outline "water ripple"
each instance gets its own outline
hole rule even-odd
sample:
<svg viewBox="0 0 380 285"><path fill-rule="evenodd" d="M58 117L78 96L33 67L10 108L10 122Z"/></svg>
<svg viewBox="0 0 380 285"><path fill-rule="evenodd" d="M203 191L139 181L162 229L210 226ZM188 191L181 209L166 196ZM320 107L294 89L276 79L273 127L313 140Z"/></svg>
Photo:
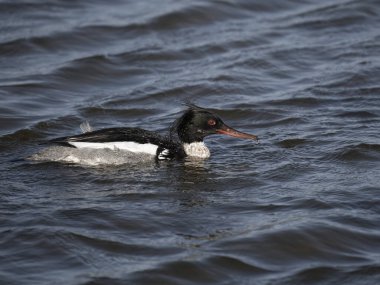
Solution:
<svg viewBox="0 0 380 285"><path fill-rule="evenodd" d="M0 186L0 248L1 256L0 277L1 284L230 284L379 284L379 229L379 133L380 53L379 6L376 0L298 1L197 0L191 2L166 0L154 5L148 1L51 1L43 0L13 1L5 0L0 3ZM184 101L191 101L215 112L230 126L260 136L260 143L223 136L211 136L205 140L212 154L205 162L190 160L155 163L151 158L139 160L114 151L77 153L75 148L48 147L45 142L52 138L80 133L79 125L87 119L95 129L110 127L139 127L164 133L185 108ZM78 154L88 165L69 164L66 157ZM112 165L93 165L100 155L113 161ZM53 155L61 159L61 163L45 161ZM40 161L27 160L37 155Z"/></svg>

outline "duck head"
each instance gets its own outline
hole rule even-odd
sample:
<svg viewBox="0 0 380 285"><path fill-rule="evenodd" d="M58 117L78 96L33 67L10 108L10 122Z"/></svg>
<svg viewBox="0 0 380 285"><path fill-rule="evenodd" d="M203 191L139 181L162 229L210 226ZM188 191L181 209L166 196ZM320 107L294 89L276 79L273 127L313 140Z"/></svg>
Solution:
<svg viewBox="0 0 380 285"><path fill-rule="evenodd" d="M212 112L194 105L189 105L189 109L180 117L176 124L175 128L179 138L183 143L203 142L204 138L210 135L218 134L227 135L233 137L244 139L258 140L258 137L255 135L244 133L230 127L223 122L221 118Z"/></svg>

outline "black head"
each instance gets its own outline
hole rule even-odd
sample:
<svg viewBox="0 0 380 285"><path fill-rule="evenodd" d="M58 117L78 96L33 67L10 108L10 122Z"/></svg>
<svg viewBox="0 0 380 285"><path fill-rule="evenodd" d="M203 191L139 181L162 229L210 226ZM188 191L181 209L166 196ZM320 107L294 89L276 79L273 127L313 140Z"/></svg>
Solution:
<svg viewBox="0 0 380 285"><path fill-rule="evenodd" d="M240 132L232 128L227 126L218 116L211 112L205 109L198 107L194 105L190 105L188 110L180 117L176 124L175 128L179 138L183 142L188 143L197 142L201 142L206 136L214 134L223 134L239 138L252 139L257 140L256 136Z"/></svg>

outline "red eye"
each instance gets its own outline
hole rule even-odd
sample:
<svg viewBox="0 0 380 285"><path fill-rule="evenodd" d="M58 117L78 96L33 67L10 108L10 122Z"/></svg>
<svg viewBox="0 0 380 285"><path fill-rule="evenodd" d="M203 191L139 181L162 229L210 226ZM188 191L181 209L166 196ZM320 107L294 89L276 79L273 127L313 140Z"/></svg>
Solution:
<svg viewBox="0 0 380 285"><path fill-rule="evenodd" d="M216 125L216 121L213 119L209 119L207 123L208 123L209 126L213 126Z"/></svg>

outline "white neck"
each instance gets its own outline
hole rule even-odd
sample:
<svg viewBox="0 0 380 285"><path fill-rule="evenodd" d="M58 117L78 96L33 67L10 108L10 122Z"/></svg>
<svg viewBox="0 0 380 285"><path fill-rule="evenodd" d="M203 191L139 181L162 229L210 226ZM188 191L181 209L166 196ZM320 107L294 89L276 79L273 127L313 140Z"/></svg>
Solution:
<svg viewBox="0 0 380 285"><path fill-rule="evenodd" d="M191 143L184 143L183 146L186 154L191 157L204 158L208 158L210 157L210 153L209 149L205 146L204 142L195 142Z"/></svg>

